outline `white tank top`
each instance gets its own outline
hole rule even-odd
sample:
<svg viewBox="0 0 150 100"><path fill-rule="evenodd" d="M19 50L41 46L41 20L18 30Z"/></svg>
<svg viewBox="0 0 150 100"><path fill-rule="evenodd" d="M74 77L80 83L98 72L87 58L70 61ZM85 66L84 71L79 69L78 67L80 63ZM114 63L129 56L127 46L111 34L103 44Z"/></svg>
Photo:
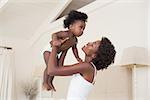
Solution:
<svg viewBox="0 0 150 100"><path fill-rule="evenodd" d="M94 86L97 71L95 66L92 62L91 64L93 65L94 69L95 69L93 82L91 83L86 80L79 74L77 74L73 75L73 78L71 80L70 85L68 89L67 100L87 100L87 97L89 93L93 87L93 84Z"/></svg>

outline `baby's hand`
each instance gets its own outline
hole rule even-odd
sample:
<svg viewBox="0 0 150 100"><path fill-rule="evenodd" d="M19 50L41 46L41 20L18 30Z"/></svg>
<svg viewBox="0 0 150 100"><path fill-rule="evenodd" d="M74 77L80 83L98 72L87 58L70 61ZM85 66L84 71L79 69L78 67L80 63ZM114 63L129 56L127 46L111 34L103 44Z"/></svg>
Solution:
<svg viewBox="0 0 150 100"><path fill-rule="evenodd" d="M79 63L84 61L80 58L77 58L77 60Z"/></svg>

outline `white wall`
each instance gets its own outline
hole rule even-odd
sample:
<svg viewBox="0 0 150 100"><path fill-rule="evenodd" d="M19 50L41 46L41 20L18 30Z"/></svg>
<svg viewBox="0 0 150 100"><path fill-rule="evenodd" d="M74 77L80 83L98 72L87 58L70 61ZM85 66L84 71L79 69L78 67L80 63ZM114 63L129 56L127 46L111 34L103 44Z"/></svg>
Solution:
<svg viewBox="0 0 150 100"><path fill-rule="evenodd" d="M147 8L148 16L147 20L148 18L148 22L147 29L148 27L147 31L148 30L147 34L148 32L148 50L150 51L150 1L148 0L147 1ZM148 98L150 98L150 66L148 69ZM150 53L148 54L150 57Z"/></svg>
<svg viewBox="0 0 150 100"><path fill-rule="evenodd" d="M33 70L32 61L33 60L32 57L32 51L31 53L30 49L27 48L29 44L28 40L18 39L17 38L15 39L4 37L1 36L0 38L1 42L0 40L0 45L11 47L13 48L15 55L15 65L14 69L15 67L16 80L15 84L16 83L15 89L17 98L17 100L24 100L26 99L22 97L25 96L20 92L22 92L21 89L21 85L22 81L24 81L28 80L31 76L33 74L31 74Z"/></svg>
<svg viewBox="0 0 150 100"><path fill-rule="evenodd" d="M139 1L144 1L142 2L134 2L131 0L132 2L118 2L124 0L119 0L115 2L114 3L99 7L88 14L89 18L87 24L84 34L84 35L79 38L79 44L78 46L80 54L81 57L84 58L84 55L82 51L81 52L81 47L86 43L90 41L94 41L101 38L102 36L106 36L107 37L112 41L116 48L117 52L116 60L115 65L119 64L121 57L123 49L131 46L135 46L146 47L146 49L148 44L147 33L147 19L146 5L145 0L136 0ZM43 34L35 43L32 47L28 48L28 40L21 40L2 39L3 44L11 45L15 48L16 58L15 57L16 63L16 81L17 91L18 95L17 96L18 100L25 100L21 97L24 96L20 93L19 84L20 86L20 81L25 80L32 76L33 73L37 66L40 66L45 67L44 62L42 58L42 50L49 41L50 37L50 33L54 32L52 31L57 31L62 29L62 23L55 27L57 28L51 29L51 32ZM130 100L131 98L131 84L130 86L131 80L131 73L129 69L123 68L119 66L113 66L109 68L107 69L109 70L101 71L100 71L97 77L97 81L95 86L91 94L90 95L90 100ZM69 79L59 78L55 80L55 81L57 92L53 95L56 97L64 98L66 96L68 81L69 83ZM76 62L75 58L73 56L71 51L69 51L66 58L65 63L67 64L71 64ZM58 84L61 83L65 81L62 88L62 84Z"/></svg>

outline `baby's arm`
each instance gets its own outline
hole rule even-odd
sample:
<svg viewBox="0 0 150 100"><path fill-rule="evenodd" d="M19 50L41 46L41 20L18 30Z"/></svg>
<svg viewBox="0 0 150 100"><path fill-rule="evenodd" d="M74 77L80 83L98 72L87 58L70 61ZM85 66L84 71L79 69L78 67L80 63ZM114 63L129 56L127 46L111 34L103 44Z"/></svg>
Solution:
<svg viewBox="0 0 150 100"><path fill-rule="evenodd" d="M52 36L52 41L55 40L57 40L62 37L62 33L64 32L61 31L59 32L53 33Z"/></svg>
<svg viewBox="0 0 150 100"><path fill-rule="evenodd" d="M54 44L56 46L57 45L57 46L60 46L61 44L70 38L67 37L67 34L68 34L67 32L61 31L60 32L57 32L52 34L52 41L50 43L52 47L52 44ZM53 42L53 43L52 43Z"/></svg>
<svg viewBox="0 0 150 100"><path fill-rule="evenodd" d="M55 32L57 33L53 33L52 36L52 41L50 41L51 47L53 43L52 42L60 40L58 39L61 38L61 33L63 32Z"/></svg>
<svg viewBox="0 0 150 100"><path fill-rule="evenodd" d="M78 53L77 44L75 44L72 48L73 53L78 62L82 62L82 59L80 58Z"/></svg>

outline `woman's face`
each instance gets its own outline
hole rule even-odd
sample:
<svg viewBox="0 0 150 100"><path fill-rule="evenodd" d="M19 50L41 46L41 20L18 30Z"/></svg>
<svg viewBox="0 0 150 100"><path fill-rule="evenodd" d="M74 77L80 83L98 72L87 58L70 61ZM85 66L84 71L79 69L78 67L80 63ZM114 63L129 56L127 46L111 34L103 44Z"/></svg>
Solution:
<svg viewBox="0 0 150 100"><path fill-rule="evenodd" d="M95 54L98 49L99 45L100 45L100 41L98 40L99 41L91 42L90 42L83 46L82 49L84 51L85 55L90 56L93 54Z"/></svg>
<svg viewBox="0 0 150 100"><path fill-rule="evenodd" d="M84 21L80 20L76 20L73 24L71 24L69 29L71 30L74 35L78 37L82 35L86 25Z"/></svg>

